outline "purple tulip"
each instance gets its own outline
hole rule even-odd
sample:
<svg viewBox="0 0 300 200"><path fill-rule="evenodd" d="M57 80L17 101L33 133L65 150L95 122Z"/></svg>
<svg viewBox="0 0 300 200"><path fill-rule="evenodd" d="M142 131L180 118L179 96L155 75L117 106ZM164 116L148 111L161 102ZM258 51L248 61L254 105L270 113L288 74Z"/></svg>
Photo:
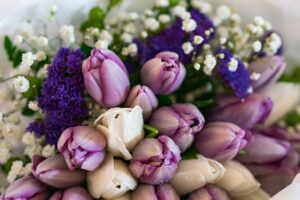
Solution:
<svg viewBox="0 0 300 200"><path fill-rule="evenodd" d="M143 184L139 184L137 188L133 191L131 199L134 200L180 200L180 198L176 192L171 185L167 184L154 186L152 185Z"/></svg>
<svg viewBox="0 0 300 200"><path fill-rule="evenodd" d="M223 190L213 185L206 185L206 186L193 192L189 195L188 200L230 200L230 199L227 193Z"/></svg>
<svg viewBox="0 0 300 200"><path fill-rule="evenodd" d="M48 187L33 177L31 176L27 176L19 179L10 184L5 193L0 198L2 200L48 200L50 195Z"/></svg>
<svg viewBox="0 0 300 200"><path fill-rule="evenodd" d="M180 151L177 145L173 141L172 139L166 136L161 136L156 139L152 138L147 138L141 141L135 148L133 152L133 158L130 163L129 168L132 174L142 182L154 185L161 184L168 182L174 175L176 171L177 165L180 159L181 159L180 155Z"/></svg>
<svg viewBox="0 0 300 200"><path fill-rule="evenodd" d="M90 56L83 63L83 71L85 87L90 96L100 105L106 107L114 107L119 105L123 103L127 96L129 89L130 84L129 82L128 73L125 66L115 53L109 50L103 49L93 49Z"/></svg>
<svg viewBox="0 0 300 200"><path fill-rule="evenodd" d="M63 191L58 191L53 194L49 200L92 200L91 196L89 194L84 188L80 187L71 187L73 188L69 188Z"/></svg>
<svg viewBox="0 0 300 200"><path fill-rule="evenodd" d="M86 173L85 171L79 169L71 171L68 168L67 164L62 155L59 154L45 159L42 157L38 156L34 156L33 159L33 163L32 172L35 177L46 184L56 188L66 188L78 185L82 183L85 179Z"/></svg>
<svg viewBox="0 0 300 200"><path fill-rule="evenodd" d="M246 129L250 129L257 124L262 123L267 119L272 110L273 104L270 98L259 94L252 94L243 99L233 96L223 96L217 97L217 105L209 111L208 121L222 121L231 122L241 127Z"/></svg>
<svg viewBox="0 0 300 200"><path fill-rule="evenodd" d="M189 148L193 142L195 134L201 130L204 124L204 118L200 111L194 105L190 104L174 104L169 107L162 107L153 113L150 120L150 125L158 129L160 135L166 135L172 138L182 152Z"/></svg>
<svg viewBox="0 0 300 200"><path fill-rule="evenodd" d="M151 89L146 86L136 85L130 92L126 102L126 106L132 108L138 105L139 106L141 107L143 111L143 115L145 119L148 119L154 109L156 109L158 105L158 101Z"/></svg>
<svg viewBox="0 0 300 200"><path fill-rule="evenodd" d="M237 155L241 149L245 147L251 139L251 134L247 131L245 131L239 127L234 124L226 122L211 122L205 126L203 130L197 134L195 145L199 153L207 157L217 160L221 162L233 159Z"/></svg>
<svg viewBox="0 0 300 200"><path fill-rule="evenodd" d="M253 80L251 84L252 85L254 89L261 89L277 81L285 70L285 64L284 57L280 56L268 56L260 58L259 58L251 63L250 64L248 70L250 73L256 73L260 74L260 76L258 80Z"/></svg>
<svg viewBox="0 0 300 200"><path fill-rule="evenodd" d="M142 83L152 89L155 94L162 95L166 95L171 93L175 91L182 83L184 79L186 74L186 70L182 63L180 63L178 54L171 52L161 52L155 56L155 58L148 60L143 66L141 70L141 75Z"/></svg>
<svg viewBox="0 0 300 200"><path fill-rule="evenodd" d="M75 170L73 169L79 168L91 171L95 170L102 162L105 156L105 151L106 141L104 136L100 132L95 129L91 128L87 126L76 126L78 127L67 128L62 134L59 139L57 147L60 153L63 155L70 170Z"/></svg>

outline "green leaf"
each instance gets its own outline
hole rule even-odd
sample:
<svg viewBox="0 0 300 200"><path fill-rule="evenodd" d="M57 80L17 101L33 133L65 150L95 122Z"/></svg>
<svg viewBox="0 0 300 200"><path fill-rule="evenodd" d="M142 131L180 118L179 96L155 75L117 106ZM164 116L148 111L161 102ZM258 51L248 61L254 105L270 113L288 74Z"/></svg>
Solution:
<svg viewBox="0 0 300 200"><path fill-rule="evenodd" d="M109 11L114 7L123 1L121 0L110 0L109 6L108 7L108 11Z"/></svg>
<svg viewBox="0 0 300 200"><path fill-rule="evenodd" d="M99 6L95 6L97 7L93 7L90 11L89 14L89 20L92 21L103 21L105 17L105 13L102 8L99 7Z"/></svg>
<svg viewBox="0 0 300 200"><path fill-rule="evenodd" d="M90 54L93 48L84 43L83 42L80 48L83 53L84 51L84 53L87 58Z"/></svg>
<svg viewBox="0 0 300 200"><path fill-rule="evenodd" d="M197 154L198 154L196 149L194 149L196 148L192 146L192 147L187 150L181 154L182 159L184 160L197 159Z"/></svg>
<svg viewBox="0 0 300 200"><path fill-rule="evenodd" d="M22 114L22 115L27 116L31 116L36 112L32 110L28 107L28 102L27 105L24 109L23 107Z"/></svg>
<svg viewBox="0 0 300 200"><path fill-rule="evenodd" d="M153 127L149 125L145 124L144 125L145 137L148 138L154 138L158 135L159 131Z"/></svg>
<svg viewBox="0 0 300 200"><path fill-rule="evenodd" d="M289 113L285 116L285 121L287 125L288 126L292 126L292 127L300 123L300 114L297 113L297 111L293 111Z"/></svg>
<svg viewBox="0 0 300 200"><path fill-rule="evenodd" d="M32 76L25 77L28 79L28 80L30 84L30 88L29 89L27 92L23 93L23 96L27 98L28 100L32 101L36 99L36 97L40 95L41 90L43 81L40 79L36 77Z"/></svg>
<svg viewBox="0 0 300 200"><path fill-rule="evenodd" d="M179 0L169 0L169 5L172 7L176 6L179 2Z"/></svg>
<svg viewBox="0 0 300 200"><path fill-rule="evenodd" d="M4 39L4 48L7 55L8 59L12 64L14 68L17 68L20 64L22 61L22 54L26 52L24 51L19 49L13 44L11 39L7 36L5 36Z"/></svg>
<svg viewBox="0 0 300 200"><path fill-rule="evenodd" d="M137 72L129 76L130 84L132 86L138 85L141 81L140 74L140 72Z"/></svg>
<svg viewBox="0 0 300 200"><path fill-rule="evenodd" d="M291 73L284 74L281 78L280 80L284 82L288 82L300 84L300 66L296 66L296 68L295 66Z"/></svg>
<svg viewBox="0 0 300 200"><path fill-rule="evenodd" d="M194 104L197 108L201 109L206 108L214 104L216 102L212 99L207 99L209 100L200 101L196 101L191 104Z"/></svg>

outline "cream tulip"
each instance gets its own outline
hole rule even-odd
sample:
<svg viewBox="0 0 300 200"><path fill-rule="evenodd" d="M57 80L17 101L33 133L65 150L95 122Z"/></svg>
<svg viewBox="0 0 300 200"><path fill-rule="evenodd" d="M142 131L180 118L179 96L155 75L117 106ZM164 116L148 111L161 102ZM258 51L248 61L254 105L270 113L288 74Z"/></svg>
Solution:
<svg viewBox="0 0 300 200"><path fill-rule="evenodd" d="M179 162L178 167L176 173L171 180L170 183L176 191L180 196L185 195L210 183L213 184L219 181L223 175L225 170L222 164L214 160L206 158L201 155L197 155L197 159L183 160Z"/></svg>
<svg viewBox="0 0 300 200"><path fill-rule="evenodd" d="M108 152L117 157L121 157L129 161L132 157L130 153L139 141L143 139L144 135L143 126L144 122L143 121L142 109L138 106L133 107L135 108L114 108L110 109L103 114L95 121L95 125L99 131L104 134L107 140L107 148Z"/></svg>
<svg viewBox="0 0 300 200"><path fill-rule="evenodd" d="M229 193L229 195L235 198L240 197L242 197L250 194L257 190L260 186L260 184L256 181L254 177L248 169L238 162L236 161L231 160L224 163L225 171L224 175L222 177L216 184L218 187L222 188Z"/></svg>
<svg viewBox="0 0 300 200"><path fill-rule="evenodd" d="M296 105L300 102L300 86L295 84L289 83L280 82L272 85L272 86L265 90L258 92L270 97L273 102L273 108L271 113L267 120L266 120L264 124L265 126L269 126L277 122L289 112L294 109Z"/></svg>
<svg viewBox="0 0 300 200"><path fill-rule="evenodd" d="M259 188L260 189L258 189L250 194L248 194L248 195L232 199L235 200L269 200L270 198L269 194L268 194L263 190Z"/></svg>
<svg viewBox="0 0 300 200"><path fill-rule="evenodd" d="M137 186L137 182L135 178L131 174L126 163L122 162L124 161L114 159L113 156L109 154L106 157L102 165L92 172L88 172L87 176L88 190L92 197L98 199L101 197L105 199L116 199L120 197L130 190L134 190Z"/></svg>
<svg viewBox="0 0 300 200"><path fill-rule="evenodd" d="M131 192L128 192L123 195L119 197L111 199L109 200L131 200Z"/></svg>

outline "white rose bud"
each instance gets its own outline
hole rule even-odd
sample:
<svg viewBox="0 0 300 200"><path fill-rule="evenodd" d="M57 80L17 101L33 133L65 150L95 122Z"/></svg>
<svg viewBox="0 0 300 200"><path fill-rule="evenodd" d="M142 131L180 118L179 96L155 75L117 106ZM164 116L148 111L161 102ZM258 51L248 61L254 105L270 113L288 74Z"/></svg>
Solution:
<svg viewBox="0 0 300 200"><path fill-rule="evenodd" d="M115 199L122 196L127 192L136 188L137 182L130 172L127 164L120 160L115 160L112 155L108 154L105 159L102 165L95 170L96 171L91 171L87 173L87 177L88 187L89 192L93 198L98 199L101 197L105 199Z"/></svg>
<svg viewBox="0 0 300 200"><path fill-rule="evenodd" d="M228 192L232 197L240 197L248 195L257 190L260 186L260 184L256 181L254 177L248 169L244 166L238 162L233 160L231 161L224 162L225 172L221 179L217 182L217 186L222 188Z"/></svg>
<svg viewBox="0 0 300 200"><path fill-rule="evenodd" d="M95 125L105 136L107 140L107 145L108 151L113 155L118 157L122 157L127 160L130 160L132 157L130 153L139 141L143 139L144 135L143 126L144 122L143 121L142 109L138 106L132 108L114 108L110 109L103 114L95 121Z"/></svg>
<svg viewBox="0 0 300 200"><path fill-rule="evenodd" d="M179 162L178 167L174 176L171 180L170 183L180 196L185 195L210 183L212 184L217 182L223 175L225 170L221 163L211 159L206 158L201 155L197 155L197 159L183 160Z"/></svg>

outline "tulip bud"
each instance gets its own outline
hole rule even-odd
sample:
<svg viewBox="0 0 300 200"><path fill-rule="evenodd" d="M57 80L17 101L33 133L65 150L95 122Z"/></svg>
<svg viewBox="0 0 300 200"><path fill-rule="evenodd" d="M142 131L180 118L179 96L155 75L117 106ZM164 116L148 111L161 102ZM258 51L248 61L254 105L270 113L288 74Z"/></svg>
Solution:
<svg viewBox="0 0 300 200"><path fill-rule="evenodd" d="M100 105L106 107L114 107L119 105L123 103L127 96L129 89L130 84L129 82L128 73L125 66L115 53L109 50L105 49L93 49L90 56L83 63L83 71L85 87L90 96Z"/></svg>
<svg viewBox="0 0 300 200"><path fill-rule="evenodd" d="M88 188L89 192L93 198L98 199L101 197L105 199L115 199L121 196L130 190L134 190L137 185L137 182L134 178L129 171L127 164L120 160L115 160L112 155L108 154L105 159L102 165L92 172L88 172L87 176Z"/></svg>
<svg viewBox="0 0 300 200"><path fill-rule="evenodd" d="M137 188L132 194L132 200L180 200L180 198L177 194L175 190L168 184L153 186L154 185L139 184Z"/></svg>
<svg viewBox="0 0 300 200"><path fill-rule="evenodd" d="M204 122L204 118L200 111L194 105L190 104L174 104L169 107L162 107L153 113L150 120L150 125L158 129L159 130L159 134L164 135L171 137L178 146L182 152L189 148L193 142L195 134L201 130L203 126Z"/></svg>
<svg viewBox="0 0 300 200"><path fill-rule="evenodd" d="M260 188L255 191L245 196L241 196L241 197L234 198L234 200L270 200L270 195Z"/></svg>
<svg viewBox="0 0 300 200"><path fill-rule="evenodd" d="M71 187L73 188L69 188L64 191L59 191L54 193L49 200L92 200L92 199L88 193L84 188L78 187Z"/></svg>
<svg viewBox="0 0 300 200"><path fill-rule="evenodd" d="M193 192L189 195L188 200L230 200L230 199L226 192L223 190L213 185L208 185L204 187Z"/></svg>
<svg viewBox="0 0 300 200"><path fill-rule="evenodd" d="M265 89L267 90L259 91L259 92L264 95L270 97L273 103L273 107L272 111L270 115L264 124L265 126L269 126L272 125L277 122L282 118L289 112L291 111L299 104L300 100L300 85L298 84L279 82L280 83L276 83L270 87ZM289 97L287 98L282 98L284 97Z"/></svg>
<svg viewBox="0 0 300 200"><path fill-rule="evenodd" d="M91 171L95 170L102 162L105 156L105 150L106 142L105 138L101 133L94 129L86 126L79 126L75 127L69 128L64 131L60 137L58 143L58 148L59 152L63 155L70 170L75 170L73 169L79 168Z"/></svg>
<svg viewBox="0 0 300 200"><path fill-rule="evenodd" d="M186 74L186 70L182 63L180 63L178 54L171 52L161 52L155 56L155 58L148 60L143 66L141 70L141 75L142 83L150 88L155 94L162 95L166 95L171 93L175 91L182 83L184 79Z"/></svg>
<svg viewBox="0 0 300 200"><path fill-rule="evenodd" d="M129 166L130 170L134 176L140 180L141 182L155 185L160 184L166 183L172 178L175 173L178 163L181 158L179 149L177 145L172 141L172 139L166 136L161 136L156 139L152 138L147 138L141 141L136 147L133 152L133 158Z"/></svg>
<svg viewBox="0 0 300 200"><path fill-rule="evenodd" d="M273 83L277 81L280 77L284 71L286 65L284 61L284 57L280 56L264 56L266 57L259 58L254 61L249 65L248 70L250 74L254 73L258 73L260 77L256 80L252 80L251 84L254 89L261 89L271 85Z"/></svg>
<svg viewBox="0 0 300 200"><path fill-rule="evenodd" d="M48 199L50 195L49 188L45 185L33 177L31 176L27 176L19 179L10 184L5 193L0 198L2 200L48 200Z"/></svg>
<svg viewBox="0 0 300 200"><path fill-rule="evenodd" d="M221 178L216 184L217 186L222 188L229 193L229 195L235 198L248 195L257 190L260 186L260 185L255 179L248 169L238 162L232 160L224 163L225 171L224 175Z"/></svg>
<svg viewBox="0 0 300 200"><path fill-rule="evenodd" d="M272 102L269 97L258 94L252 94L243 99L233 96L221 96L217 98L217 103L216 107L212 108L209 114L208 121L222 121L231 122L241 127L242 128L249 129L253 127L258 123L262 123L266 120L270 113L272 109Z"/></svg>
<svg viewBox="0 0 300 200"><path fill-rule="evenodd" d="M142 113L142 109L138 106L132 108L114 108L110 109L103 114L95 121L95 125L100 132L104 134L107 140L107 149L112 155L122 157L127 160L130 160L132 157L130 153L139 141L143 139L144 137L143 125L144 125Z"/></svg>
<svg viewBox="0 0 300 200"><path fill-rule="evenodd" d="M214 160L206 158L201 155L197 155L197 159L183 160L179 162L178 167L174 176L171 180L170 183L180 196L185 195L202 187L209 183L213 184L219 181L223 175L225 170L222 164Z"/></svg>
<svg viewBox="0 0 300 200"><path fill-rule="evenodd" d="M226 122L211 122L205 126L205 127L201 132L197 134L195 145L199 153L207 157L217 160L221 162L233 159L239 152L243 148L247 145L251 138L251 134L249 132L245 131L234 124Z"/></svg>
<svg viewBox="0 0 300 200"><path fill-rule="evenodd" d="M131 200L131 192L127 192L127 193L119 197L112 199L110 200Z"/></svg>
<svg viewBox="0 0 300 200"><path fill-rule="evenodd" d="M85 171L81 170L76 170L70 171L68 168L67 164L62 155L59 154L45 159L39 156L34 156L33 161L32 173L36 178L50 186L58 188L66 188L78 185L82 183L85 179L86 174Z"/></svg>
<svg viewBox="0 0 300 200"><path fill-rule="evenodd" d="M126 106L127 106L132 108L136 106L140 106L142 108L143 112L144 119L148 119L154 109L156 109L158 105L158 102L156 97L152 91L146 86L136 85L138 86L133 87L129 94L129 95L126 102Z"/></svg>

